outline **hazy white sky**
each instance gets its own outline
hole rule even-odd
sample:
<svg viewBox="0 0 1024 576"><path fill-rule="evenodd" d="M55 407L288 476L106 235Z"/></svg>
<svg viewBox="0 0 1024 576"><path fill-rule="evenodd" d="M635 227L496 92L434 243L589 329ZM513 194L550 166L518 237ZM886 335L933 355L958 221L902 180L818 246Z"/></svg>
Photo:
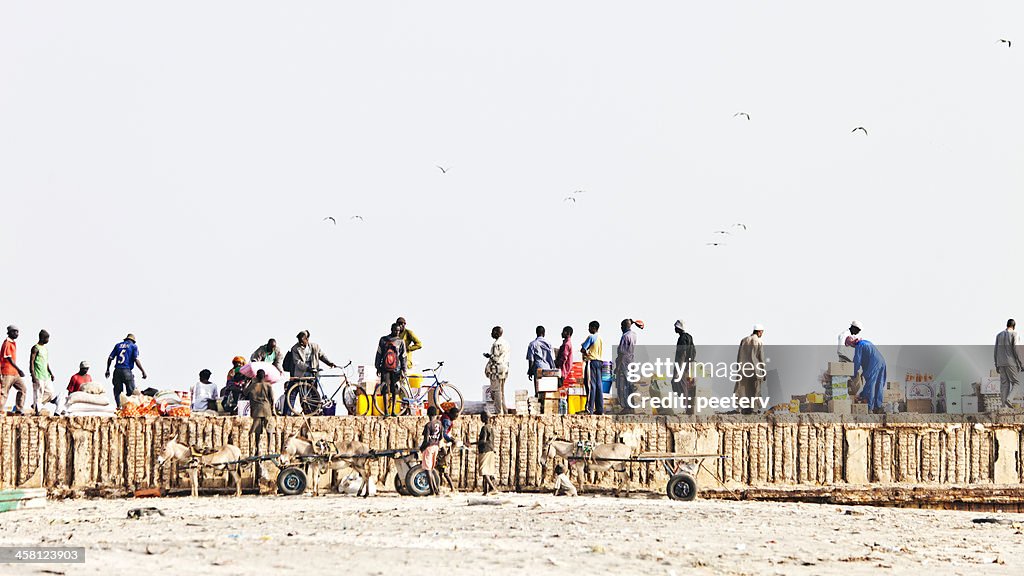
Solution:
<svg viewBox="0 0 1024 576"><path fill-rule="evenodd" d="M518 2L501 5L477 2L0 2L0 233L5 261L0 301L0 323L20 325L23 369L38 328L50 329L52 364L62 386L82 358L100 365L115 342L134 331L154 386L186 388L204 366L222 376L235 354L247 355L271 335L289 347L297 331L308 328L333 360L370 363L377 339L400 314L426 342L418 363L446 359L452 381L478 399L491 325L503 325L516 353L509 388L525 387L525 348L537 323L547 325L552 341L565 323L575 326L578 344L589 320L599 319L610 346L624 316L648 321L639 343L673 343L672 322L684 317L699 344L739 342L755 321L767 325L766 343L829 343L853 317L861 320L877 343L989 343L1009 315L1022 316L1019 218L1024 150L1024 5L1019 2L714 2ZM712 231L743 221L750 229L711 249ZM574 208L561 200L575 189L587 190Z"/></svg>

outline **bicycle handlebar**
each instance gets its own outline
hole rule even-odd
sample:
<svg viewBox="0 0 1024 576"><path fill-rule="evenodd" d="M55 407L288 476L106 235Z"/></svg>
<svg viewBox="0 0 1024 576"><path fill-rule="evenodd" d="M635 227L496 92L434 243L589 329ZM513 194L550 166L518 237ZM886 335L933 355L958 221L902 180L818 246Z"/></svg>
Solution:
<svg viewBox="0 0 1024 576"><path fill-rule="evenodd" d="M436 367L434 368L428 368L423 370L424 373L431 372L435 372L439 370L444 365L444 361L439 361Z"/></svg>

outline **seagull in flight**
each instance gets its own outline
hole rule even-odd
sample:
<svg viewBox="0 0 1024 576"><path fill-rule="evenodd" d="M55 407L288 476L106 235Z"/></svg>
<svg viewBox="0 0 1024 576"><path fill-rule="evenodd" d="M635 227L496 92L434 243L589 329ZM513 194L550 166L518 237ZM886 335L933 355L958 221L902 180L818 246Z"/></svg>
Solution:
<svg viewBox="0 0 1024 576"><path fill-rule="evenodd" d="M730 233L730 232L723 230L718 230L713 232L714 234L729 235Z"/></svg>
<svg viewBox="0 0 1024 576"><path fill-rule="evenodd" d="M446 168L439 165L435 166L443 173L441 174L446 174L449 169L450 171L450 167Z"/></svg>
<svg viewBox="0 0 1024 576"><path fill-rule="evenodd" d="M748 113L744 112L738 112L733 115L734 119L736 117L742 116L745 117L748 121L750 120L750 116Z"/></svg>
<svg viewBox="0 0 1024 576"><path fill-rule="evenodd" d="M736 223L732 225L734 228L739 227L743 229L743 230L747 230L747 226L745 224L741 223Z"/></svg>
<svg viewBox="0 0 1024 576"><path fill-rule="evenodd" d="M335 225L337 225L337 222L335 218L331 216L329 216L324 218L323 217L322 221L330 221Z"/></svg>
<svg viewBox="0 0 1024 576"><path fill-rule="evenodd" d="M1004 43L1006 44L1008 48L1012 47L1012 41L1005 39L1000 39L999 41L1000 43Z"/></svg>
<svg viewBox="0 0 1024 576"><path fill-rule="evenodd" d="M868 134L867 129L862 126L858 126L851 131L851 133L854 133L858 131L858 130L862 131L866 135Z"/></svg>
<svg viewBox="0 0 1024 576"><path fill-rule="evenodd" d="M710 246L722 246L726 245L724 243L710 242L705 245Z"/></svg>
<svg viewBox="0 0 1024 576"><path fill-rule="evenodd" d="M587 192L585 190L580 189L578 190L574 190L571 195L584 194Z"/></svg>
<svg viewBox="0 0 1024 576"><path fill-rule="evenodd" d="M567 202L571 201L574 205L577 201L577 200L573 195L572 197L571 195L566 197L562 200L565 202Z"/></svg>
<svg viewBox="0 0 1024 576"><path fill-rule="evenodd" d="M358 215L355 215L351 217L350 220L355 220L364 221L364 219L362 216Z"/></svg>

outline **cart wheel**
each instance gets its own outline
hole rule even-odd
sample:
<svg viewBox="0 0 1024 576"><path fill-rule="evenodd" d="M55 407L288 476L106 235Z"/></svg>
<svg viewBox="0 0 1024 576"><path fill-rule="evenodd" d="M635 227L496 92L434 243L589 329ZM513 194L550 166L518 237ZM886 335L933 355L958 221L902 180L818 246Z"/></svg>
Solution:
<svg viewBox="0 0 1024 576"><path fill-rule="evenodd" d="M396 491L399 495L406 496L410 495L404 483L400 479L398 474L396 474L394 480L394 486Z"/></svg>
<svg viewBox="0 0 1024 576"><path fill-rule="evenodd" d="M697 482L690 474L683 473L674 475L669 480L667 486L667 494L670 499L684 501L691 501L695 499L697 494Z"/></svg>
<svg viewBox="0 0 1024 576"><path fill-rule="evenodd" d="M406 488L409 493L414 496L426 496L431 494L431 489L427 470L420 465L410 470L406 478ZM439 486L439 476L435 470L430 471L433 475Z"/></svg>
<svg viewBox="0 0 1024 576"><path fill-rule="evenodd" d="M285 468L279 472L277 480L277 486L279 493L289 496L300 495L305 492L307 485L307 478L305 473L302 469L293 466Z"/></svg>

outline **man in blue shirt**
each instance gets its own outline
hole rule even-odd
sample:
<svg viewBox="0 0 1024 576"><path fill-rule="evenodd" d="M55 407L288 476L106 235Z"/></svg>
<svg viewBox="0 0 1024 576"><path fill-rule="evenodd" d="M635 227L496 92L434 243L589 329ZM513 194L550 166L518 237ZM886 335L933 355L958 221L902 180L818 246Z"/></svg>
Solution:
<svg viewBox="0 0 1024 576"><path fill-rule="evenodd" d="M886 363L877 347L869 341L850 336L845 342L846 346L854 348L854 377L850 380L855 380L858 376L862 376L864 381L862 390L858 396L868 404L868 409L875 413L882 413L883 395L887 378Z"/></svg>
<svg viewBox="0 0 1024 576"><path fill-rule="evenodd" d="M123 341L115 345L107 360L105 378L111 378L111 363L114 362L113 383L116 405L120 408L120 396L123 392L130 396L135 392L133 369L137 364L144 380L148 377L139 357L139 352L134 334L128 334Z"/></svg>
<svg viewBox="0 0 1024 576"><path fill-rule="evenodd" d="M536 326L536 333L537 337L528 346L526 358L528 365L528 376L531 380L535 378L538 370L550 370L554 368L554 353L552 347L544 338L546 331L544 326Z"/></svg>

